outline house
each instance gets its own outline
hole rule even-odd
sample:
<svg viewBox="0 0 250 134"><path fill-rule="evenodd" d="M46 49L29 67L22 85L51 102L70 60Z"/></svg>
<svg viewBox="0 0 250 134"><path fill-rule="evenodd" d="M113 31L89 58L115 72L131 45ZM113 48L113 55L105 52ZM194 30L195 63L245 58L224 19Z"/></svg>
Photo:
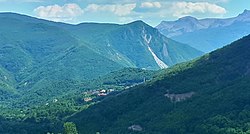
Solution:
<svg viewBox="0 0 250 134"><path fill-rule="evenodd" d="M59 102L58 101L58 99L53 99L53 103Z"/></svg>
<svg viewBox="0 0 250 134"><path fill-rule="evenodd" d="M109 92L114 92L116 90L114 89L109 89Z"/></svg>
<svg viewBox="0 0 250 134"><path fill-rule="evenodd" d="M100 89L99 93L107 93L107 90L103 90L105 89L101 90Z"/></svg>
<svg viewBox="0 0 250 134"><path fill-rule="evenodd" d="M92 98L88 97L87 97L83 99L85 100L83 101L87 102L92 101Z"/></svg>
<svg viewBox="0 0 250 134"><path fill-rule="evenodd" d="M108 94L106 93L99 93L98 96L106 96Z"/></svg>

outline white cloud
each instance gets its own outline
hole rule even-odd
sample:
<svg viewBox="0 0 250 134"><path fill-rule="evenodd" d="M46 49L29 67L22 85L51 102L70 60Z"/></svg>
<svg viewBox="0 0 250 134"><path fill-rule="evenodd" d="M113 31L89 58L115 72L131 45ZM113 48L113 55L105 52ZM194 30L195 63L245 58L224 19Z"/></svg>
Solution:
<svg viewBox="0 0 250 134"><path fill-rule="evenodd" d="M173 16L178 17L180 17L192 14L193 13L207 13L220 14L224 14L226 13L226 9L215 4L210 3L206 2L174 2L172 5Z"/></svg>
<svg viewBox="0 0 250 134"><path fill-rule="evenodd" d="M70 21L74 19L78 16L82 15L84 13L83 9L76 4L72 3L68 4L66 4L62 6L56 5L43 6L37 7L34 11L38 17L49 20L56 21Z"/></svg>
<svg viewBox="0 0 250 134"><path fill-rule="evenodd" d="M191 2L202 2L217 3L225 3L233 0L76 0L79 1L87 3L103 4L120 4L135 3L149 2L153 2L157 1L162 3L163 2L178 2L182 1Z"/></svg>
<svg viewBox="0 0 250 134"><path fill-rule="evenodd" d="M132 11L134 11L132 10L136 8L136 4L134 3L130 4L122 4L124 5L118 4L108 4L104 5L92 4L88 5L85 9L86 12L104 12L106 11L114 13L116 15L121 16L125 16L131 14Z"/></svg>
<svg viewBox="0 0 250 134"><path fill-rule="evenodd" d="M61 21L65 22L76 23L80 21L89 21L87 20L96 21L100 21L123 22L125 23L134 20L142 19L146 21L151 21L155 23L167 19L173 20L185 16L190 15L198 18L211 17L220 17L226 13L226 9L220 6L222 2L227 2L231 0L168 0L144 0L140 1L136 0L110 0L106 2L98 0L86 0L88 4L84 7L80 7L76 4L66 4L62 6L57 5L43 6L38 7L34 11L38 17L45 19L56 21ZM22 1L47 1L45 0L19 0ZM83 14L87 16L81 16ZM74 0L77 1L82 1L80 0ZM79 18L80 15L82 18Z"/></svg>
<svg viewBox="0 0 250 134"><path fill-rule="evenodd" d="M144 8L161 8L162 6L160 2L145 2L141 3L141 6L139 7Z"/></svg>

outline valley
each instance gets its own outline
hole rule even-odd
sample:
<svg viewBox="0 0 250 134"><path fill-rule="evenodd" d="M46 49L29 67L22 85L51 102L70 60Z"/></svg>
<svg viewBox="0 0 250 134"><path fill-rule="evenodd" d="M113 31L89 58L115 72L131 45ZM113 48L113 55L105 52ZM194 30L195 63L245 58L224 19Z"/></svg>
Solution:
<svg viewBox="0 0 250 134"><path fill-rule="evenodd" d="M177 65L169 69L163 71L153 80L145 84L134 87L115 96L112 96L93 106L69 118L68 121L75 122L78 127L80 133L93 133L97 132L106 133L170 133L172 134L187 133L248 133L249 129L247 126L249 120L248 116L249 112L248 108L249 96L249 75L245 73L248 72L249 58L249 46L250 36L247 36L221 49L208 54L196 60L189 62ZM139 132L131 127L141 128Z"/></svg>
<svg viewBox="0 0 250 134"><path fill-rule="evenodd" d="M55 134L59 133L72 134L131 134L201 134L248 134L250 130L250 104L250 83L250 62L249 58L250 52L249 9L245 11L236 17L224 19L198 19L188 16L180 18L175 21L163 21L155 28L141 20L134 21L124 24L87 22L75 24L71 24L46 20L20 14L7 12L0 13L0 125L0 134Z"/></svg>

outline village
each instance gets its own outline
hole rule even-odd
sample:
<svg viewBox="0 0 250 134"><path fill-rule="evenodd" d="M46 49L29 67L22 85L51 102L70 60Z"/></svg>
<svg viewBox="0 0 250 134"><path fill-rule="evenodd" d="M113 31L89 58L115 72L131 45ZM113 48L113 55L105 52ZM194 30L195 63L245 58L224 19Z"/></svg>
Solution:
<svg viewBox="0 0 250 134"><path fill-rule="evenodd" d="M146 82L145 78L143 82L135 83L129 85L125 84L121 84L119 88L115 88L101 89L103 88L92 90L86 91L82 93L84 97L83 100L85 102L90 102L94 99L107 96L108 95L112 93L113 93L124 90L131 88L144 83Z"/></svg>
<svg viewBox="0 0 250 134"><path fill-rule="evenodd" d="M95 90L87 91L83 92L84 98L83 100L86 102L92 101L94 98L99 97L106 96L112 92L116 91L114 90L116 89L99 89Z"/></svg>

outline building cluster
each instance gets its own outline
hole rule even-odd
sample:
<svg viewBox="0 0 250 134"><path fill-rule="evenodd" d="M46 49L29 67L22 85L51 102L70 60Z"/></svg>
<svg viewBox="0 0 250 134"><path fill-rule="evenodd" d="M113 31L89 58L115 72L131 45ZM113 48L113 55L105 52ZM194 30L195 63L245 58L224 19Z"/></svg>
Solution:
<svg viewBox="0 0 250 134"><path fill-rule="evenodd" d="M83 93L85 97L84 100L86 102L92 101L93 99L94 98L104 96L106 96L110 93L116 91L113 89L101 89L97 90L87 91Z"/></svg>

